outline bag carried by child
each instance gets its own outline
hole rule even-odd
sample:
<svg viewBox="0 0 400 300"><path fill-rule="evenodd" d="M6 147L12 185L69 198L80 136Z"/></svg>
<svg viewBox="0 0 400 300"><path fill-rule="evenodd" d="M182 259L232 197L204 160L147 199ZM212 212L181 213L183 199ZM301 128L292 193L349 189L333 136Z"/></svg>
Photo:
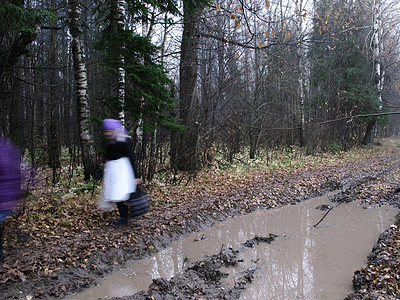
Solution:
<svg viewBox="0 0 400 300"><path fill-rule="evenodd" d="M135 217L139 216L148 212L150 208L150 204L147 193L144 191L138 186L137 185L136 192L132 193L130 198L127 202L129 208L130 214L131 217Z"/></svg>

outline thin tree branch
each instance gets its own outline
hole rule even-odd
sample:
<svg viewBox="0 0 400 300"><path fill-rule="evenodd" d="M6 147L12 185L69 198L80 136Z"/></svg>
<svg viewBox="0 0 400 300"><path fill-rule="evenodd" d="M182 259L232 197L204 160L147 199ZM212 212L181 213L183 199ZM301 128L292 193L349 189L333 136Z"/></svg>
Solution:
<svg viewBox="0 0 400 300"><path fill-rule="evenodd" d="M331 207L324 215L320 220L321 221L317 222L314 226L313 224L313 227L317 227L324 219L330 211L334 208L338 207L342 202L340 202L335 206Z"/></svg>
<svg viewBox="0 0 400 300"><path fill-rule="evenodd" d="M400 114L400 111L396 112L387 112L383 113L367 114L363 114L351 116L344 117L336 119L324 121L325 122L313 123L305 124L305 127L312 127L319 126L346 120L352 120L357 118L372 117L376 117L390 115L395 115ZM300 126L296 127L282 127L278 128L278 127L265 128L261 133L266 132L264 131L281 130L297 130L301 128ZM258 127L245 124L233 121L232 122L241 126L246 126L250 128L258 128Z"/></svg>
<svg viewBox="0 0 400 300"><path fill-rule="evenodd" d="M250 45L250 42L240 42L233 40L228 39L223 37L216 36L211 34L201 32L201 33L198 34L203 37L210 38L221 41L222 42L231 44L239 46L244 48L253 49L265 49L269 48L273 46L280 45L290 45L292 46L296 44L296 43L279 42L269 43L269 44L262 47L259 47Z"/></svg>

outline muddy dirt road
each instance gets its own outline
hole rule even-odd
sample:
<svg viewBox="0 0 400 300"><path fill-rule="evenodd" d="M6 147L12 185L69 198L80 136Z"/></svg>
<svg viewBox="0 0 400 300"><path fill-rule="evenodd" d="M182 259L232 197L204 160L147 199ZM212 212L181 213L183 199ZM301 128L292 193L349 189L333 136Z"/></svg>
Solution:
<svg viewBox="0 0 400 300"><path fill-rule="evenodd" d="M226 220L260 210L268 210L300 203L305 200L324 195L335 190L343 190L334 200L345 202L359 201L367 206L379 206L386 204L399 208L399 194L393 193L395 187L400 186L399 170L400 162L400 144L397 139L386 151L361 150L363 155L342 156L337 160L320 156L318 163L303 156L301 163L285 169L253 169L246 173L211 172L203 174L190 184L175 186L152 187L152 211L144 216L131 220L127 226L117 228L111 225L116 216L116 212L105 213L95 210L97 198L86 191L73 198L66 190L58 197L39 197L30 203L28 214L9 220L5 244L6 259L0 267L0 294L5 299L61 299L96 285L106 276L142 258L146 258L170 246L173 242ZM202 295L184 294L191 289L182 285L180 292L186 299L211 298L215 296L227 299L235 299L256 279L255 269L250 269L236 277L235 288L221 289L220 285L203 284L201 274L206 274L208 278L221 281L225 275L218 271L220 266L239 265L241 259L239 249L224 247L221 251L205 260L190 260L189 272L193 282L202 287ZM165 277L156 280L148 290L137 296L142 298L152 294L165 300L171 291L176 291L176 285ZM368 293L362 271L359 279L360 292ZM397 252L391 259L395 263L400 256ZM398 232L392 229L389 236ZM378 267L372 271L378 273ZM368 246L367 253L372 250ZM261 242L257 240L249 243Z"/></svg>
<svg viewBox="0 0 400 300"><path fill-rule="evenodd" d="M369 253L381 233L395 221L398 209L388 206L367 210L357 201L342 204L336 207L337 203L330 200L335 196L331 192L330 197L326 196L311 199L298 204L267 210L260 210L216 224L205 230L191 235L184 239L174 242L170 246L153 256L135 263L104 278L97 287L86 290L67 299L72 300L105 299L116 297L130 296L122 299L166 298L167 294L159 294L153 290L146 295L140 291L147 291L152 279L156 280L153 287L163 279L169 288L168 296L175 299L186 299L204 296L214 299L225 294L235 297L240 294L241 300L264 299L273 299L277 300L294 299L318 300L323 299L344 299L352 289L351 283L354 271L364 266ZM233 252L223 263L208 263L212 258L224 255L226 250ZM330 206L335 207L318 226L313 226L325 215L324 211ZM192 277L195 269L198 276ZM203 266L197 271L197 266Z"/></svg>

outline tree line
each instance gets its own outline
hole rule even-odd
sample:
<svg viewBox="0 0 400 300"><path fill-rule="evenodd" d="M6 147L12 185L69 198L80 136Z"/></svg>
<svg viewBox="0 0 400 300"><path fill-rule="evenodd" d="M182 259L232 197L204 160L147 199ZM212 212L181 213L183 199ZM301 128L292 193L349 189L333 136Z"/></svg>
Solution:
<svg viewBox="0 0 400 300"><path fill-rule="evenodd" d="M297 145L311 151L333 145L345 149L361 143L371 144L377 136L399 135L399 67L398 4L393 0L259 0L253 1L231 0L210 1L202 0L107 0L101 1L79 0L8 0L0 2L0 94L0 134L9 138L23 150L35 165L46 165L53 169L53 181L57 181L57 173L61 166L61 152L67 150L76 163L84 165L85 179L101 177L102 149L101 119L116 118L123 121L133 139L141 174L149 181L160 168L192 172L211 162L218 151L230 162L242 151L248 151L250 158L255 158L261 149L273 149Z"/></svg>

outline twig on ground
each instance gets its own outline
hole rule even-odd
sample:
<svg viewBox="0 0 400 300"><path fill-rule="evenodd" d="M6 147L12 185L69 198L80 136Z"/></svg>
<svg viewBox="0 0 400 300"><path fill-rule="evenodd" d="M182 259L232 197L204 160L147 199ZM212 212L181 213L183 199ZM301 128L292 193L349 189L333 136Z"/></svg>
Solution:
<svg viewBox="0 0 400 300"><path fill-rule="evenodd" d="M331 207L324 215L320 220L319 222L318 222L314 225L312 226L314 227L318 226L324 219L330 211L334 208L338 207L342 202L340 202L335 206ZM329 200L329 197L328 198Z"/></svg>

